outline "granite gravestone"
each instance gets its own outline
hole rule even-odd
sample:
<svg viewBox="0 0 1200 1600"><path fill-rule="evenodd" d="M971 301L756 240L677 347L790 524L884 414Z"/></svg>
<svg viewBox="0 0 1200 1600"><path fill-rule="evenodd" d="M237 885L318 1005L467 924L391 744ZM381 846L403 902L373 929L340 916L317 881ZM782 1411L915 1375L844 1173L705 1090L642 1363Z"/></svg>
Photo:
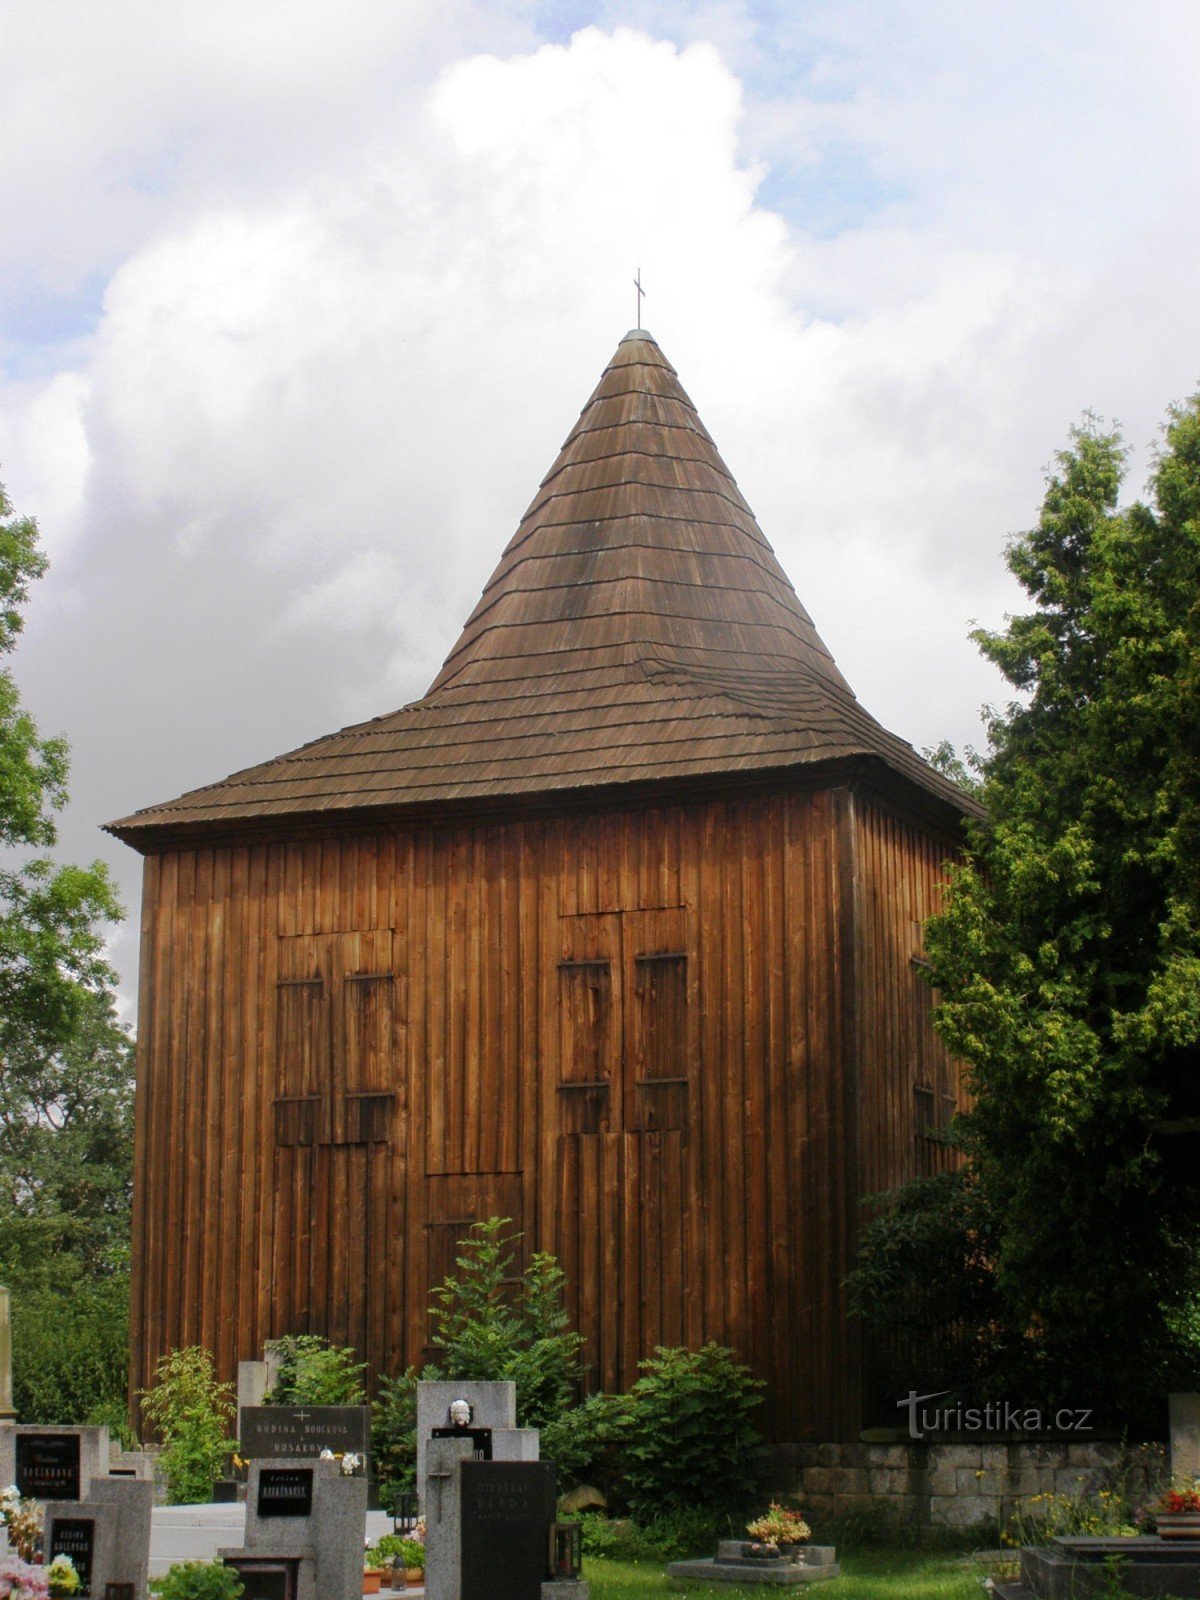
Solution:
<svg viewBox="0 0 1200 1600"><path fill-rule="evenodd" d="M548 1578L549 1534L556 1515L556 1470L551 1462L485 1462L469 1459L461 1462L461 1600L540 1600L542 1584Z"/></svg>
<svg viewBox="0 0 1200 1600"><path fill-rule="evenodd" d="M425 1494L426 1550L425 1600L461 1600L461 1464L472 1457L473 1447L469 1438L429 1439L425 1457L425 1480L422 1486Z"/></svg>
<svg viewBox="0 0 1200 1600"><path fill-rule="evenodd" d="M1172 1476L1194 1478L1200 1475L1200 1395L1193 1393L1170 1393L1169 1397L1170 1467Z"/></svg>
<svg viewBox="0 0 1200 1600"><path fill-rule="evenodd" d="M335 1461L305 1456L251 1462L247 1498L245 1546L237 1549L221 1549L220 1555L243 1579L246 1600L358 1600L363 1591L363 1559L368 1487L364 1477L344 1475Z"/></svg>
<svg viewBox="0 0 1200 1600"><path fill-rule="evenodd" d="M109 1436L107 1427L83 1427L0 1424L0 1485L15 1484L24 1496L40 1500L78 1499L86 1495L91 1480L108 1478L110 1462Z"/></svg>
<svg viewBox="0 0 1200 1600"><path fill-rule="evenodd" d="M154 1487L149 1482L130 1479L94 1480L82 1501L51 1501L46 1504L44 1542L48 1560L59 1554L70 1555L85 1582L79 1600L108 1600L107 1589L127 1587L131 1600L147 1600L150 1534Z"/></svg>
<svg viewBox="0 0 1200 1600"><path fill-rule="evenodd" d="M10 1292L6 1286L0 1286L0 1423L15 1421L16 1414L12 1402L12 1354Z"/></svg>
<svg viewBox="0 0 1200 1600"><path fill-rule="evenodd" d="M478 1430L491 1429L491 1456L492 1460L537 1461L539 1438L538 1430L516 1428L516 1384L508 1381L439 1380L417 1382L417 1486L421 1509L425 1511L426 1449L434 1429L453 1427L449 1409L458 1400L465 1400L471 1408L470 1427Z"/></svg>

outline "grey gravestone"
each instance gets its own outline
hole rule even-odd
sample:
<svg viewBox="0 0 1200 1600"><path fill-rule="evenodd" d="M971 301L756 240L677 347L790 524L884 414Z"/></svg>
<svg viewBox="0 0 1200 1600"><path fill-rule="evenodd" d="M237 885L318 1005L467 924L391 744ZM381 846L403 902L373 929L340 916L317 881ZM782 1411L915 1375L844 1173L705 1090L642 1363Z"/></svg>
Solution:
<svg viewBox="0 0 1200 1600"><path fill-rule="evenodd" d="M493 1429L492 1451L493 1459L502 1458L506 1445L498 1436L499 1430L514 1430L516 1425L516 1385L511 1381L440 1380L417 1382L417 1483L421 1506L425 1510L426 1449L434 1427L449 1425L449 1408L454 1399L466 1399L472 1408L471 1427Z"/></svg>
<svg viewBox="0 0 1200 1600"><path fill-rule="evenodd" d="M247 1600L358 1600L362 1593L364 1539L367 1508L367 1483L365 1477L344 1475L336 1462L305 1455L267 1461L252 1461L249 1477L244 1548L219 1551L241 1574L247 1587Z"/></svg>
<svg viewBox="0 0 1200 1600"><path fill-rule="evenodd" d="M109 1586L127 1586L132 1600L147 1600L152 1488L148 1482L116 1479L94 1481L88 1494L82 1501L51 1501L46 1505L44 1538L47 1561L59 1554L70 1554L85 1581L80 1600L104 1600Z"/></svg>
<svg viewBox="0 0 1200 1600"><path fill-rule="evenodd" d="M8 1287L0 1286L0 1423L14 1421L16 1416L12 1403L12 1355L10 1293Z"/></svg>
<svg viewBox="0 0 1200 1600"><path fill-rule="evenodd" d="M0 1485L14 1484L28 1497L41 1500L77 1500L85 1496L91 1480L108 1478L110 1451L107 1427L50 1427L4 1424L0 1428Z"/></svg>
<svg viewBox="0 0 1200 1600"><path fill-rule="evenodd" d="M543 1582L548 1578L549 1535L556 1513L556 1473L552 1462L481 1462L471 1459L461 1464L461 1600L539 1600Z"/></svg>
<svg viewBox="0 0 1200 1600"><path fill-rule="evenodd" d="M425 1480L422 1486L425 1494L426 1550L425 1600L461 1600L461 1465L472 1456L472 1441L459 1437L429 1441L425 1457Z"/></svg>
<svg viewBox="0 0 1200 1600"><path fill-rule="evenodd" d="M497 1461L539 1461L540 1432L536 1429L494 1430L492 1438L492 1460Z"/></svg>
<svg viewBox="0 0 1200 1600"><path fill-rule="evenodd" d="M324 1448L339 1453L352 1452L366 1456L369 1443L370 1413L367 1407L319 1407L254 1406L244 1408L240 1415L240 1453L249 1460L258 1460L319 1454Z"/></svg>
<svg viewBox="0 0 1200 1600"><path fill-rule="evenodd" d="M744 1584L750 1583L783 1587L793 1587L836 1578L841 1574L834 1547L803 1545L790 1560L748 1557L744 1553L747 1540L721 1540L716 1558L686 1560L670 1563L666 1571L671 1580L699 1580L706 1583L721 1582Z"/></svg>
<svg viewBox="0 0 1200 1600"><path fill-rule="evenodd" d="M1173 1393L1169 1395L1170 1467L1173 1476L1193 1478L1200 1476L1200 1393Z"/></svg>

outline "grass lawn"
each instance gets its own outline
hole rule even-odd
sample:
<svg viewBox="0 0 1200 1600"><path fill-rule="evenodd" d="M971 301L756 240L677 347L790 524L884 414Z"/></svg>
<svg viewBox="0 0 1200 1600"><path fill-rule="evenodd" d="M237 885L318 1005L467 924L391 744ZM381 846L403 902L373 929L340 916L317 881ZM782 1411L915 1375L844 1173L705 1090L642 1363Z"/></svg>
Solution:
<svg viewBox="0 0 1200 1600"><path fill-rule="evenodd" d="M820 1600L983 1600L978 1569L961 1555L910 1551L870 1550L840 1558L842 1577L785 1591L794 1600L798 1596ZM587 1556L583 1575L590 1583L594 1600L654 1600L671 1596L678 1600L763 1600L780 1592L766 1587L692 1582L668 1583L663 1562L625 1562Z"/></svg>

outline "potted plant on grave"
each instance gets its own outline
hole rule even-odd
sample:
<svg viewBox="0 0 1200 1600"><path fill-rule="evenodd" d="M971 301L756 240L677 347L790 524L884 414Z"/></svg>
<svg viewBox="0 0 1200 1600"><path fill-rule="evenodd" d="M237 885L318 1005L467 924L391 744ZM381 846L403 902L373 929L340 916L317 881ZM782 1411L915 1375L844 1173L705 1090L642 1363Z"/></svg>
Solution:
<svg viewBox="0 0 1200 1600"><path fill-rule="evenodd" d="M746 1526L746 1531L752 1541L761 1547L760 1553L767 1555L791 1556L797 1548L811 1537L811 1530L799 1512L772 1502L768 1511Z"/></svg>
<svg viewBox="0 0 1200 1600"><path fill-rule="evenodd" d="M419 1523L411 1535L402 1539L398 1558L402 1561L406 1586L413 1587L423 1585L425 1577L426 1557L425 1545L423 1541L424 1523Z"/></svg>
<svg viewBox="0 0 1200 1600"><path fill-rule="evenodd" d="M363 1594L374 1594L380 1592L384 1579L388 1574L388 1563L385 1555L378 1546L373 1546L368 1543L364 1553L363 1572Z"/></svg>
<svg viewBox="0 0 1200 1600"><path fill-rule="evenodd" d="M1163 1493L1152 1508L1159 1536L1165 1539L1200 1538L1200 1480L1188 1479L1177 1481Z"/></svg>

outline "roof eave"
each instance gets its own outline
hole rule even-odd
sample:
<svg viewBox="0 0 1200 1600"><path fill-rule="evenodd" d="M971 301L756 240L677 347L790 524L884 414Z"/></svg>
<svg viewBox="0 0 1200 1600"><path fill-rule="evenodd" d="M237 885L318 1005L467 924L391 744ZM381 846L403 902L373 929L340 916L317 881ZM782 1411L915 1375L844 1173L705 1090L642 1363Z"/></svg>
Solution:
<svg viewBox="0 0 1200 1600"><path fill-rule="evenodd" d="M144 855L221 844L245 844L376 831L394 826L419 826L423 823L527 818L674 800L692 800L788 787L807 790L855 784L883 797L951 839L961 841L966 823L986 816L981 804L932 772L937 784L923 785L873 753L826 760L589 785L568 785L477 796L231 817L205 820L167 818L150 821L128 816L104 825L104 830Z"/></svg>

